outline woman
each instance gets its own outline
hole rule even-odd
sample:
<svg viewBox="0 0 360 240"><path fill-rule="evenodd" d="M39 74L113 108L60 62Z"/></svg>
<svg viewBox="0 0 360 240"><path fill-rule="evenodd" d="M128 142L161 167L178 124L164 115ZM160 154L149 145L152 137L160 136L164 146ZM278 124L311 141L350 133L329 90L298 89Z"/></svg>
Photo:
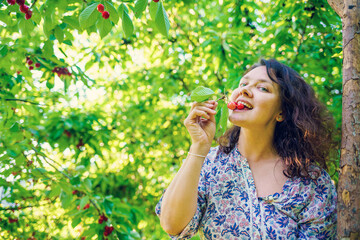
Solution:
<svg viewBox="0 0 360 240"><path fill-rule="evenodd" d="M156 208L163 229L174 239L189 239L199 231L201 239L335 239L336 229L336 189L326 171L326 161L332 148L332 120L325 108L315 97L314 91L294 70L272 59L264 60L250 68L245 74L231 96L232 101L243 104L247 107L241 110L235 109L229 114L229 120L234 126L219 139L219 146L210 148L215 132L216 102L194 103L184 123L191 137L192 143L187 157L179 171L163 195Z"/></svg>

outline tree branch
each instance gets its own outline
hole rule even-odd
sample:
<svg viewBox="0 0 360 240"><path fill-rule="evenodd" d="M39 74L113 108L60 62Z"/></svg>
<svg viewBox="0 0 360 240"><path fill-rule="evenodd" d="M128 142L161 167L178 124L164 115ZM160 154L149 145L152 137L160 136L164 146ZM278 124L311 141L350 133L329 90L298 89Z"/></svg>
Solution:
<svg viewBox="0 0 360 240"><path fill-rule="evenodd" d="M51 159L46 156L41 155L44 153L40 154L39 153L35 148L31 148L36 152L34 153L38 156L41 156L44 160L47 163L57 171L61 173L63 175L70 180L71 180L71 177L66 174L62 171L60 170L55 166L48 161L47 162L47 158L49 159ZM52 160L52 161L56 162L53 160Z"/></svg>
<svg viewBox="0 0 360 240"><path fill-rule="evenodd" d="M27 208L38 207L47 205L52 204L54 203L56 198L55 199L50 201L50 202L44 204L34 205L22 206L18 206L11 208L0 208L0 211L15 211Z"/></svg>
<svg viewBox="0 0 360 240"><path fill-rule="evenodd" d="M37 0L34 0L30 7L30 9L36 4Z"/></svg>
<svg viewBox="0 0 360 240"><path fill-rule="evenodd" d="M43 105L48 106L46 104L42 104L33 102L23 99L5 99L5 101L19 101L29 103L35 105L39 105L39 106Z"/></svg>

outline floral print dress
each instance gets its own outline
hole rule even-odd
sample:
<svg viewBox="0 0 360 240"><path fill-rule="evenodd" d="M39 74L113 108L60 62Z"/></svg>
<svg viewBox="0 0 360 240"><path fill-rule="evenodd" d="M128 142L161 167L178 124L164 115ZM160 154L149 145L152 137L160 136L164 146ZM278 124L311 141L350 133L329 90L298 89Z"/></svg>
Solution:
<svg viewBox="0 0 360 240"><path fill-rule="evenodd" d="M171 239L189 239L199 231L200 239L269 239L273 240L304 239L335 239L337 215L336 210L336 189L329 175L322 169L321 174L316 180L301 178L288 179L284 185L281 193L277 193L261 198L257 196L254 180L248 163L236 147L228 155L219 151L219 147L213 147L210 151L205 160L202 168L198 188L197 211L192 219L180 234L175 236L170 235ZM162 197L156 207L156 214L160 216Z"/></svg>

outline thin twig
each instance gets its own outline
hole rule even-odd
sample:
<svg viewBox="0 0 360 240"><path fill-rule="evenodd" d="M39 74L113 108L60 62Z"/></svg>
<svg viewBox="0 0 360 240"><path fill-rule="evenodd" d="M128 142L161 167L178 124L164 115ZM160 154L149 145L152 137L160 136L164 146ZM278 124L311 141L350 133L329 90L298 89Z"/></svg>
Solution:
<svg viewBox="0 0 360 240"><path fill-rule="evenodd" d="M217 99L216 102L218 102L220 100L225 99L226 96L224 94L222 97Z"/></svg>
<svg viewBox="0 0 360 240"><path fill-rule="evenodd" d="M15 211L27 208L38 207L39 207L50 204L54 203L56 198L54 200L50 200L52 201L44 204L34 205L23 206L19 206L11 208L0 208L0 211Z"/></svg>
<svg viewBox="0 0 360 240"><path fill-rule="evenodd" d="M57 168L46 159L47 157L42 156L40 155L43 159L45 162L46 162L52 167L63 175L70 180L71 180L71 177L66 174L62 171Z"/></svg>
<svg viewBox="0 0 360 240"><path fill-rule="evenodd" d="M94 206L97 211L98 211L99 215L101 215L101 212L100 211L93 200L90 199L89 201L90 201L93 206Z"/></svg>
<svg viewBox="0 0 360 240"><path fill-rule="evenodd" d="M34 0L30 7L30 9L36 4L37 0Z"/></svg>
<svg viewBox="0 0 360 240"><path fill-rule="evenodd" d="M24 99L5 99L5 101L19 101L29 103L35 105L39 105L39 106L43 105L47 106L49 105L32 102Z"/></svg>

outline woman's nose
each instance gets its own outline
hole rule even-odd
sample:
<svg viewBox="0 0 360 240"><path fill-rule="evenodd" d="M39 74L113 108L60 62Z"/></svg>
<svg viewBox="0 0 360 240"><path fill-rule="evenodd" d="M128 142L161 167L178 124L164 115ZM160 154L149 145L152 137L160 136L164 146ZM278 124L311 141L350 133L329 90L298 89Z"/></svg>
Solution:
<svg viewBox="0 0 360 240"><path fill-rule="evenodd" d="M252 98L251 97L253 96L251 90L247 87L249 86L244 86L246 87L242 87L240 90L239 95L243 95L244 96Z"/></svg>

